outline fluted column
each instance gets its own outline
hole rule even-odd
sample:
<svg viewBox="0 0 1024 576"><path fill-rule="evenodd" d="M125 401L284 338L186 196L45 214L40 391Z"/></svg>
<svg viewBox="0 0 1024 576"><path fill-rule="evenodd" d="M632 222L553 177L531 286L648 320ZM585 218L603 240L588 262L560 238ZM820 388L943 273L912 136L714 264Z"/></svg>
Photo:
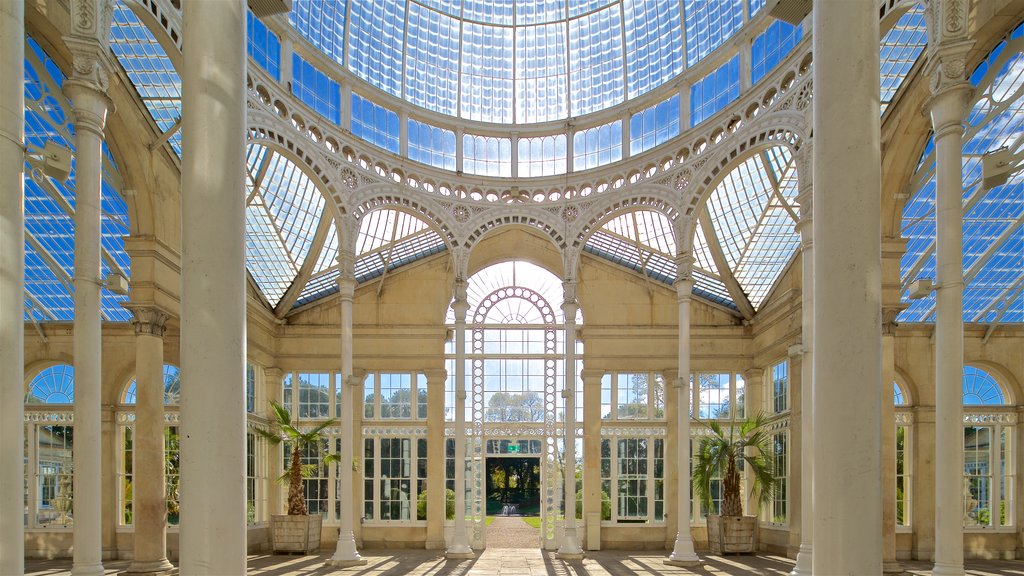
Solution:
<svg viewBox="0 0 1024 576"><path fill-rule="evenodd" d="M675 284L677 294L678 316L678 376L673 383L677 399L675 419L677 428L676 457L677 479L677 491L676 514L678 521L677 534L672 553L666 563L674 566L691 567L701 566L701 562L694 549L689 519L691 506L690 489L690 417L689 413L690 383L690 305L694 281L690 275L690 268L693 261L692 256L687 249L677 260L678 278ZM682 239L676 238L681 245L689 245ZM684 234L691 233L684 226Z"/></svg>
<svg viewBox="0 0 1024 576"><path fill-rule="evenodd" d="M339 567L347 567L366 563L357 550L353 526L356 508L353 495L353 473L352 469L354 434L354 388L363 384L353 375L353 300L356 283L354 272L355 254L350 248L342 248L338 256L340 275L338 280L341 323L341 365L342 391L340 475L338 494L343 497L338 541L332 558L326 562L326 566Z"/></svg>
<svg viewBox="0 0 1024 576"><path fill-rule="evenodd" d="M133 574L162 574L173 568L166 555L166 519L164 422L163 337L169 314L157 307L141 305L130 305L136 337L136 389L135 422L133 441L133 506L134 546L133 561L126 572Z"/></svg>
<svg viewBox="0 0 1024 576"><path fill-rule="evenodd" d="M74 479L74 558L72 572L77 576L102 574L102 471L101 356L102 288L101 255L102 151L106 118L113 106L106 94L111 67L106 53L112 10L109 0L76 0L71 4L72 28L65 40L73 55L73 76L64 83L64 91L72 102L76 148L75 171L74 295L75 311L73 338L75 381L74 418L75 422Z"/></svg>
<svg viewBox="0 0 1024 576"><path fill-rule="evenodd" d="M575 412L577 379L576 369L576 315L579 307L576 298L575 282L567 280L563 284L564 301L562 305L565 327L565 383L562 394L565 410L563 439L565 452L564 465L565 516L564 535L557 554L561 559L579 559L584 556L577 531L576 510L576 483L575 479L576 461L576 444L575 440L576 418Z"/></svg>
<svg viewBox="0 0 1024 576"><path fill-rule="evenodd" d="M813 479L813 573L818 574L878 574L882 570L880 435L881 366L881 301L880 152L879 21L874 0L814 0L813 37L815 61L813 180L815 189L828 191L815 197L813 208L814 267L812 364L814 421L828 424L815 427Z"/></svg>
<svg viewBox="0 0 1024 576"><path fill-rule="evenodd" d="M226 0L215 2L193 1L183 2L182 193L181 404L181 486L180 573L198 575L244 574L246 567L246 410L245 406L246 318L244 192L245 157L246 7L242 0Z"/></svg>
<svg viewBox="0 0 1024 576"><path fill-rule="evenodd" d="M431 369L424 372L427 378L427 518L427 531L425 545L425 549L439 549L444 547L444 524L446 517L445 448L446 439L444 431L445 427L445 386L448 372L444 369Z"/></svg>
<svg viewBox="0 0 1024 576"><path fill-rule="evenodd" d="M798 161L798 175L800 182L800 192L797 199L800 207L800 218L795 227L801 238L801 343L799 351L801 355L800 408L800 492L798 496L800 500L800 542L795 566L790 576L808 576L812 575L813 507L814 426L813 375L814 307L813 208L813 194L811 184L811 150L802 149Z"/></svg>
<svg viewBox="0 0 1024 576"><path fill-rule="evenodd" d="M967 36L968 1L962 0L932 0L926 3L929 42L927 74L930 78L932 97L927 106L934 130L936 193L936 276L935 280L936 320L935 330L936 388L936 446L945 447L935 453L935 562L932 573L937 576L963 575L963 473L962 388L963 356L962 155L964 114L971 87L967 81L965 59L973 43Z"/></svg>
<svg viewBox="0 0 1024 576"><path fill-rule="evenodd" d="M452 541L446 553L446 558L457 559L472 558L473 554L469 541L465 516L466 504L465 500L466 484L465 471L466 457L466 426L465 413L467 396L465 367L466 361L466 318L469 307L467 293L468 284L466 280L457 278L454 287L455 296L452 304L455 320L456 357L455 382L456 405L455 410L455 453L454 458L455 476L454 480L455 490L455 519Z"/></svg>
<svg viewBox="0 0 1024 576"><path fill-rule="evenodd" d="M7 383L0 388L0 510L0 573L17 575L24 574L24 504L25 488L23 456L24 446L24 330L24 95L24 1L0 2L0 382Z"/></svg>

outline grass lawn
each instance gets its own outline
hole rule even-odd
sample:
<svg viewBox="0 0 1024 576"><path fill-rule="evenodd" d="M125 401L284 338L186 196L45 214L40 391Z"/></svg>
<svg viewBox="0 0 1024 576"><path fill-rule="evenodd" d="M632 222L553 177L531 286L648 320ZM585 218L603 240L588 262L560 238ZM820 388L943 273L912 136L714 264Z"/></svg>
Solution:
<svg viewBox="0 0 1024 576"><path fill-rule="evenodd" d="M527 516L521 518L523 521L534 528L539 529L541 528L541 518L538 516Z"/></svg>

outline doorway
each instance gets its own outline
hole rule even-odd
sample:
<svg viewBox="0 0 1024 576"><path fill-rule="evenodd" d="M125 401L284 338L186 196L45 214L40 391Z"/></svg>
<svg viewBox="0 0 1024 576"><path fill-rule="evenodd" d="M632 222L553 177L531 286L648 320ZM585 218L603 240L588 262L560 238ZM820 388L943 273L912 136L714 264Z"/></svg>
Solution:
<svg viewBox="0 0 1024 576"><path fill-rule="evenodd" d="M539 456L489 456L485 462L486 528L486 540L488 548L538 548L542 547L541 530L543 509L541 505L541 460Z"/></svg>

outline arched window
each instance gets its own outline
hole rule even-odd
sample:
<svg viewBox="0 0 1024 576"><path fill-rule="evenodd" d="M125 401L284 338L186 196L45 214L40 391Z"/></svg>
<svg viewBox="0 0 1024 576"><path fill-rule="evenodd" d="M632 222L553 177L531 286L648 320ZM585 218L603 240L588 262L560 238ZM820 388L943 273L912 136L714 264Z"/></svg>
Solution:
<svg viewBox="0 0 1024 576"><path fill-rule="evenodd" d="M894 406L906 406L907 404L906 396L897 381L893 381L894 397Z"/></svg>
<svg viewBox="0 0 1024 576"><path fill-rule="evenodd" d="M177 405L180 401L180 368L166 363L163 367L164 393L164 405ZM132 405L136 404L136 379L133 378L127 387L123 395L123 404Z"/></svg>
<svg viewBox="0 0 1024 576"><path fill-rule="evenodd" d="M1016 414L1001 408L1007 404L1003 389L993 376L981 369L973 366L964 366L963 374L964 436L963 520L965 528L972 529L1006 528L1014 525L1013 497L1014 443Z"/></svg>
<svg viewBox="0 0 1024 576"><path fill-rule="evenodd" d="M895 412L895 480L896 484L895 493L895 526L900 527L909 527L911 515L911 471L912 461L910 457L912 413L908 409L908 396L897 381L893 381L893 401L895 406L900 409Z"/></svg>
<svg viewBox="0 0 1024 576"><path fill-rule="evenodd" d="M30 384L25 403L30 404L74 404L74 367L67 364L59 364L47 368L34 377Z"/></svg>

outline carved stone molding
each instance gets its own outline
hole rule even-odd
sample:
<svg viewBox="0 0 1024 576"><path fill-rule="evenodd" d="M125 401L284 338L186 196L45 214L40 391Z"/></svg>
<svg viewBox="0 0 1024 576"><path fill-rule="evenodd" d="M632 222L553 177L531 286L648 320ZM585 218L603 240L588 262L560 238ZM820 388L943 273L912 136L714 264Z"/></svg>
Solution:
<svg viewBox="0 0 1024 576"><path fill-rule="evenodd" d="M166 322L170 319L170 314L156 306L134 305L124 305L132 314L131 322L134 326L136 335L149 335L162 338L166 330Z"/></svg>
<svg viewBox="0 0 1024 576"><path fill-rule="evenodd" d="M73 78L89 85L101 92L106 93L109 87L109 79L115 69L110 61L109 41L113 12L113 0L71 0L71 29L64 40L72 55Z"/></svg>
<svg viewBox="0 0 1024 576"><path fill-rule="evenodd" d="M904 307L883 307L882 312L882 331L883 335L894 335L895 331L899 324L896 319Z"/></svg>

